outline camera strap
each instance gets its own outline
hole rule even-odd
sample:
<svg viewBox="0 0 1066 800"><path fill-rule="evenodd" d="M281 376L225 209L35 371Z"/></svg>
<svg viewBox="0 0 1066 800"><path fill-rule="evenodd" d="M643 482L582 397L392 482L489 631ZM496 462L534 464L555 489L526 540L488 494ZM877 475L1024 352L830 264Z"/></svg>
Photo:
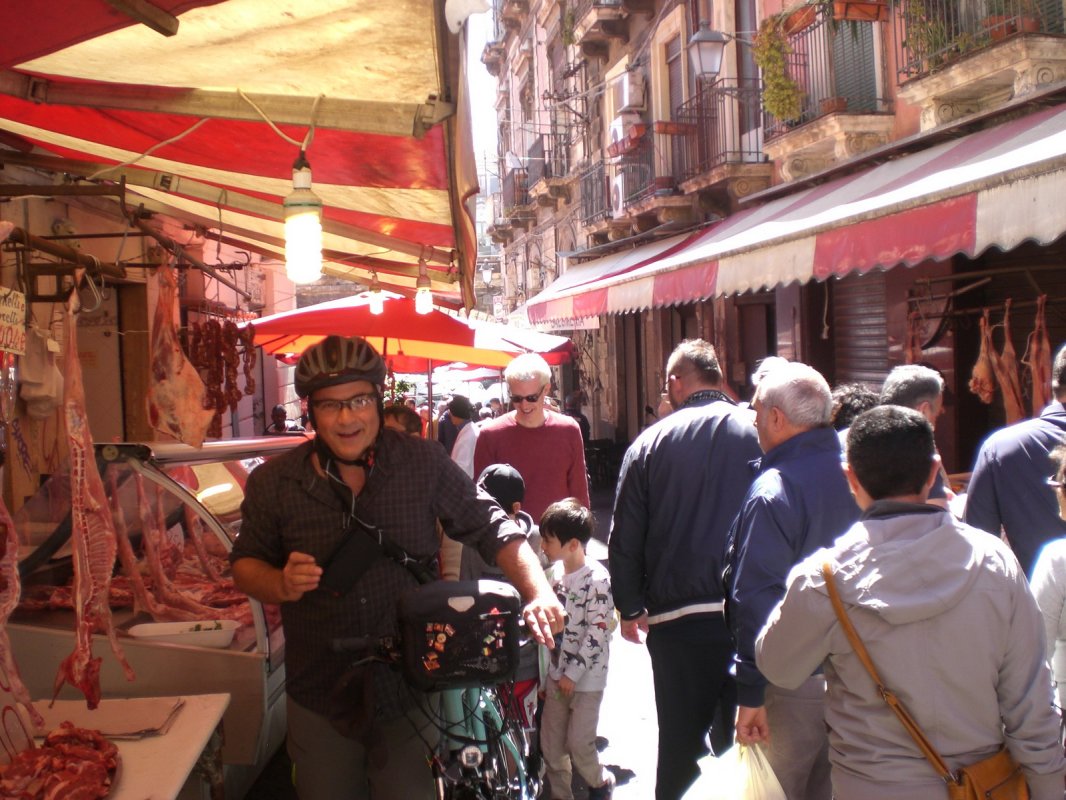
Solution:
<svg viewBox="0 0 1066 800"><path fill-rule="evenodd" d="M375 541L385 556L407 569L420 584L427 584L437 580L438 576L433 569L436 558L435 554L423 560L414 557L385 533L380 527L365 522L355 512L355 495L344 481L333 472L333 461L326 461L325 471L330 484L338 498L347 506L347 535L355 535L352 529L357 529Z"/></svg>

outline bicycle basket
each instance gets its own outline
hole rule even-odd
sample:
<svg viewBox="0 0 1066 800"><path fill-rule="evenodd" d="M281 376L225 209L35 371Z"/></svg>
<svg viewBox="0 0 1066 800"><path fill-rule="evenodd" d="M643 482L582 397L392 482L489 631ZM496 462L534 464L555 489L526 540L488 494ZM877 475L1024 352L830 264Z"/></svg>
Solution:
<svg viewBox="0 0 1066 800"><path fill-rule="evenodd" d="M507 583L483 580L458 582L438 582L421 586L400 598L398 609L402 646L402 671L407 682L418 689L429 691L493 684L508 680L513 674L518 662L521 601L518 592Z"/></svg>

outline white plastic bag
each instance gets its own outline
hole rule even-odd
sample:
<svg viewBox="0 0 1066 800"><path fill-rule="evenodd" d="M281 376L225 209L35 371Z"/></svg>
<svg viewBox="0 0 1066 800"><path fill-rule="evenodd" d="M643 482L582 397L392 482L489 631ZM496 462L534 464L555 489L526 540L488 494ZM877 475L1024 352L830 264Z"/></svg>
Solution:
<svg viewBox="0 0 1066 800"><path fill-rule="evenodd" d="M784 792L771 767L761 746L734 745L720 757L709 755L699 760L701 775L685 794L683 800L786 800Z"/></svg>

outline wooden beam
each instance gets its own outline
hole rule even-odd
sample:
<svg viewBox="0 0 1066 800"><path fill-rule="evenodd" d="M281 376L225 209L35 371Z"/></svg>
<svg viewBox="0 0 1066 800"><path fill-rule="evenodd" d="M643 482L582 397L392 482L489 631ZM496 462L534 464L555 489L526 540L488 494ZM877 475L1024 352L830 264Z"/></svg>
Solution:
<svg viewBox="0 0 1066 800"><path fill-rule="evenodd" d="M180 22L177 18L145 0L105 0L111 7L138 22L165 36L174 36L178 31Z"/></svg>

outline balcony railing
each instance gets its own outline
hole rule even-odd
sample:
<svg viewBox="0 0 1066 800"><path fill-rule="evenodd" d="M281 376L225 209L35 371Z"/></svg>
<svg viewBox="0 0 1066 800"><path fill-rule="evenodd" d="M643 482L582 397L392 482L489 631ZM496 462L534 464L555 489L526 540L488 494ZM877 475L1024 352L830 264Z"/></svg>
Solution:
<svg viewBox="0 0 1066 800"><path fill-rule="evenodd" d="M598 223L610 217L611 211L609 200L608 181L604 161L596 161L587 168L581 175L580 180L581 202L580 207L582 225L589 226Z"/></svg>
<svg viewBox="0 0 1066 800"><path fill-rule="evenodd" d="M1062 0L896 0L898 82L926 75L957 60L971 51L1014 35L1036 32L1062 35L1066 33Z"/></svg>
<svg viewBox="0 0 1066 800"><path fill-rule="evenodd" d="M530 201L527 186L527 171L523 169L512 169L505 174L502 183L502 203L505 216L515 208L528 205Z"/></svg>
<svg viewBox="0 0 1066 800"><path fill-rule="evenodd" d="M678 152L681 181L709 172L726 163L753 163L765 161L766 157L762 150L761 111L761 83L757 80L721 80L703 84L699 92L675 111L674 119L681 127L680 135L675 137L674 145Z"/></svg>
<svg viewBox="0 0 1066 800"><path fill-rule="evenodd" d="M878 92L879 79L875 49L879 44L873 28L878 23L851 21L836 21L823 15L812 25L788 37L791 54L786 56L788 72L797 83L801 96L801 113L797 119L780 120L767 113L764 125L767 141L797 126L834 112L873 113L890 110L889 104ZM905 0L914 3L938 2L942 0Z"/></svg>
<svg viewBox="0 0 1066 800"><path fill-rule="evenodd" d="M560 178L566 177L568 173L568 165L567 148L561 136L540 135L535 139L528 152L528 186L534 186L543 179Z"/></svg>
<svg viewBox="0 0 1066 800"><path fill-rule="evenodd" d="M589 11L595 7L610 8L620 8L622 5L622 0L577 0L573 7L575 20L583 20Z"/></svg>

